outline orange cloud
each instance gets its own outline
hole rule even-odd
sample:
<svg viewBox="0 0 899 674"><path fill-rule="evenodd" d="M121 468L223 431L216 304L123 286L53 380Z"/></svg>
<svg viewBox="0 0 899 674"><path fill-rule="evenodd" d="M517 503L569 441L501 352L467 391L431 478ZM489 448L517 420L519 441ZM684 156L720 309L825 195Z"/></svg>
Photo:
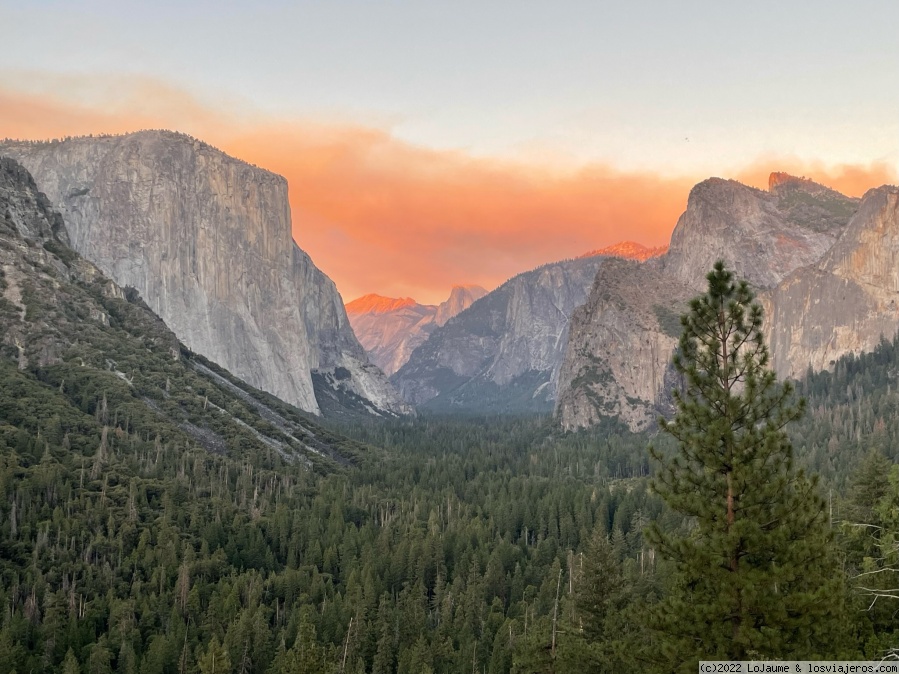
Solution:
<svg viewBox="0 0 899 674"><path fill-rule="evenodd" d="M197 135L193 132L208 128L213 135L222 136L237 123L236 118L230 119L198 101L187 92L150 78L127 77L53 77L36 75L34 79L51 91L26 91L0 83L0 135L13 138L43 139L103 133L125 133L141 129L165 127Z"/></svg>
<svg viewBox="0 0 899 674"><path fill-rule="evenodd" d="M453 283L476 283L491 289L514 274L546 262L573 256L628 237L654 245L666 242L691 184L689 180L624 174L600 166L563 175L496 161L473 159L459 153L424 150L398 141L385 132L366 129L320 129L318 134L287 127L253 132L229 142L228 149L289 177L296 240L335 278L348 299L371 291L432 301L442 300Z"/></svg>
<svg viewBox="0 0 899 674"><path fill-rule="evenodd" d="M772 171L781 171L793 175L806 177L849 196L861 197L869 189L886 184L894 184L898 181L895 167L883 162L873 162L867 165L844 164L828 165L819 161L805 161L795 157L771 157L758 160L751 165L737 172L735 178L747 184L763 189L767 189L769 176Z"/></svg>
<svg viewBox="0 0 899 674"><path fill-rule="evenodd" d="M28 94L0 88L0 136L36 138L129 131L141 128L173 128L197 136L235 156L281 174L288 178L295 239L336 283L346 301L370 292L431 302L443 301L455 283L475 283L491 289L518 272L628 239L652 246L666 244L693 184L706 176L667 177L650 173L627 173L599 164L564 171L532 164L475 158L463 152L429 150L400 141L383 129L217 112L183 92L152 81L130 81L117 88L112 100L97 104L77 103L57 95ZM770 169L805 175L853 195L896 177L883 165L831 167L792 159L760 162L734 174L738 180L764 188Z"/></svg>

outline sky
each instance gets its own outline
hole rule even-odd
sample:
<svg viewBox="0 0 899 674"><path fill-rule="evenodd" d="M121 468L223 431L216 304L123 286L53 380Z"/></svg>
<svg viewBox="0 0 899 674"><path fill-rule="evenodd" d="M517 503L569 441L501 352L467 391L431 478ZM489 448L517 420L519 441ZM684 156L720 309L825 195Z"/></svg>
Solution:
<svg viewBox="0 0 899 674"><path fill-rule="evenodd" d="M439 303L455 283L476 283L491 289L517 272L624 240L665 245L694 183L714 175L765 187L769 171L784 170L809 177L856 196L884 182L899 182L899 2L875 2L594 2L341 0L228 2L0 0L3 47L0 51L0 137L39 138L166 127L192 134L227 152L288 177L295 240L336 283L346 301L369 292Z"/></svg>

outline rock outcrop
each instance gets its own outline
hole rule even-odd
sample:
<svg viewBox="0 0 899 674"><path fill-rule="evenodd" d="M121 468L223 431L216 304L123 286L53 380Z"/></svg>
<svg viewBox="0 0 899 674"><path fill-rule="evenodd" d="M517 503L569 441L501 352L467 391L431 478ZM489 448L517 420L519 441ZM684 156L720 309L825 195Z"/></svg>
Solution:
<svg viewBox="0 0 899 674"><path fill-rule="evenodd" d="M390 378L408 401L434 410L471 413L545 411L552 410L559 369L568 339L568 322L575 308L584 302L598 270L607 257L594 256L549 264L511 279L432 332L426 341L414 351L406 364Z"/></svg>
<svg viewBox="0 0 899 674"><path fill-rule="evenodd" d="M757 288L772 288L793 270L818 261L832 245L857 207L857 201L810 181L795 178L774 180L769 192L752 188L735 181L712 178L696 185L691 191L686 209L673 231L668 253L664 257L664 273L702 293L706 287L705 276L717 260L724 259L736 275Z"/></svg>
<svg viewBox="0 0 899 674"><path fill-rule="evenodd" d="M147 131L122 136L73 139L49 142L3 142L0 153L14 157L32 173L36 182L62 214L74 248L120 285L134 287L189 348L215 361L249 383L312 413L321 411L313 378L319 384L318 396L345 398L377 413L408 410L381 372L369 362L351 328L335 285L292 240L286 181L281 177L228 156L202 142L178 133Z"/></svg>
<svg viewBox="0 0 899 674"><path fill-rule="evenodd" d="M70 287L78 295L77 282L90 282L100 275L97 269L68 250L68 238L62 217L56 212L44 194L40 193L29 173L10 157L0 157L0 357L14 359L20 371L62 363L62 356L73 340L66 338L66 328L79 319L103 326L109 326L109 317L99 301L83 301L77 314L66 306ZM104 294L120 298L125 298L120 288L101 279L98 285ZM177 341L169 345L177 354Z"/></svg>
<svg viewBox="0 0 899 674"><path fill-rule="evenodd" d="M680 316L684 311L688 300L695 294L689 286L665 274L659 260L650 260L644 263L626 260L609 260L600 269L588 299L572 316L569 343L560 372L556 409L566 430L596 425L603 417L617 417L634 430L646 428L655 420L660 406L664 404L665 383L674 376L669 363L680 334Z"/></svg>
<svg viewBox="0 0 899 674"><path fill-rule="evenodd" d="M760 296L767 318L767 334L772 353L773 366L780 377L800 377L810 368L817 370L827 369L841 356L850 352L860 353L873 350L882 337L891 339L899 329L899 187L884 186L868 192L840 238L819 263L797 270L775 288Z"/></svg>
<svg viewBox="0 0 899 674"><path fill-rule="evenodd" d="M680 331L679 317L691 297L705 291L705 276L719 258L759 291L771 292L797 270L818 262L836 244L859 202L813 182L783 174L773 175L768 193L731 181L714 178L700 183L691 191L686 211L679 219L666 254L643 264L623 263L604 265L584 306L573 316L568 348L560 374L556 412L564 429L577 429L595 424L600 417L619 416L634 430L646 429L668 407L674 374L668 365ZM772 344L775 357L783 347ZM778 326L776 315L766 324Z"/></svg>
<svg viewBox="0 0 899 674"><path fill-rule="evenodd" d="M374 294L365 295L347 304L346 309L349 320L357 337L372 361L388 375L392 375L407 362L412 352L425 341L435 327L440 327L488 292L479 286L461 286L454 286L448 300L438 305L423 305L410 298L389 298Z"/></svg>

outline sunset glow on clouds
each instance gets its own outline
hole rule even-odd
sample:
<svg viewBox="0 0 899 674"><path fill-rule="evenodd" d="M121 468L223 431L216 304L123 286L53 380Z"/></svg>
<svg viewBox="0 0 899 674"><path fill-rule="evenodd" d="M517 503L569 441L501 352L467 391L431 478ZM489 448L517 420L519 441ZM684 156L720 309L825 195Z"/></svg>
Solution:
<svg viewBox="0 0 899 674"><path fill-rule="evenodd" d="M158 80L133 80L114 82L92 97L74 96L78 82L62 94L0 86L0 136L37 139L94 133L120 133L146 128L167 128L189 133L237 157L284 175L289 183L295 240L336 283L346 301L370 292L434 303L444 300L453 284L470 282L492 289L514 274L550 261L575 256L625 239L651 246L666 244L693 184L709 176L623 172L610 165L491 159L459 151L427 149L399 140L387 129L306 119L279 119L256 112L224 112ZM897 180L895 169L885 164L833 166L797 158L763 157L743 167L722 164L717 173L764 189L772 169L803 175L857 197L870 187Z"/></svg>

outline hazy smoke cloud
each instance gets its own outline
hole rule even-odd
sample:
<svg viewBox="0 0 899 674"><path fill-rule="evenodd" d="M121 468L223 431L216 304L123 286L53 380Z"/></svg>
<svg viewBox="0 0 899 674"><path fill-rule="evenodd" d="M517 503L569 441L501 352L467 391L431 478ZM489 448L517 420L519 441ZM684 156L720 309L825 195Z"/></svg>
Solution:
<svg viewBox="0 0 899 674"><path fill-rule="evenodd" d="M226 112L158 82L130 80L77 96L28 92L0 86L0 135L21 138L44 138L93 133L119 133L145 128L167 128L188 132L233 155L284 175L289 181L294 238L335 282L346 300L371 292L392 296L411 296L426 303L443 301L454 283L475 283L490 289L517 273L549 261L572 257L625 239L653 246L666 244L693 184L708 176L663 176L650 173L627 173L599 164L565 170L528 163L474 158L462 152L428 150L402 142L383 129L271 118L251 111ZM727 176L765 189L770 170L804 175L854 196L897 177L887 165L833 166L771 156ZM76 83L69 82L69 91L81 91Z"/></svg>

